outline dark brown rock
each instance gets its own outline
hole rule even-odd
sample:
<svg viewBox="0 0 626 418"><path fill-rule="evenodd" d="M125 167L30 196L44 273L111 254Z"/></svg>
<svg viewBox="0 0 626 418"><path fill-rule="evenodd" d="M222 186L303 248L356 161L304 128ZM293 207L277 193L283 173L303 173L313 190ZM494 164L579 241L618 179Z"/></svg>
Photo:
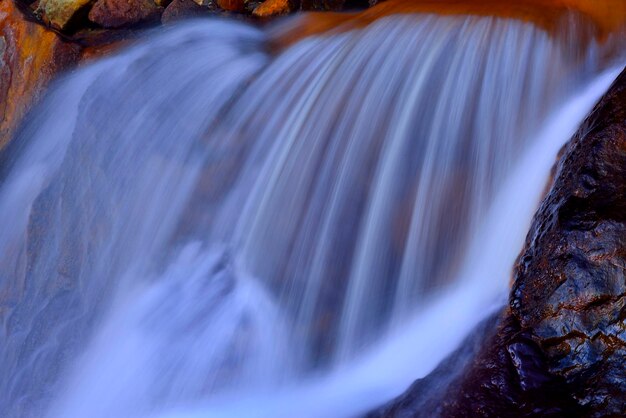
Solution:
<svg viewBox="0 0 626 418"><path fill-rule="evenodd" d="M208 16L211 11L211 9L198 4L192 0L173 0L166 8L161 17L161 21L165 24L186 18L204 16Z"/></svg>
<svg viewBox="0 0 626 418"><path fill-rule="evenodd" d="M555 169L555 179L548 194L535 216L524 248L515 267L515 279L509 307L503 311L495 335L480 329L430 375L418 381L401 396L368 416L373 417L591 417L626 416L626 98L626 69L563 150ZM477 338L481 343L481 349L471 350L466 346L476 346Z"/></svg>
<svg viewBox="0 0 626 418"><path fill-rule="evenodd" d="M300 10L313 11L341 11L343 8L346 1L344 0L299 0Z"/></svg>
<svg viewBox="0 0 626 418"><path fill-rule="evenodd" d="M228 11L237 12L243 12L245 9L245 4L244 0L216 0L219 7L224 10Z"/></svg>
<svg viewBox="0 0 626 418"><path fill-rule="evenodd" d="M89 12L89 20L105 28L112 28L129 27L141 23L153 22L158 21L164 8L157 6L153 0L98 0L93 6Z"/></svg>
<svg viewBox="0 0 626 418"><path fill-rule="evenodd" d="M583 411L570 397L561 378L549 374L544 354L527 333L521 330L517 321L508 310L494 316L483 323L433 372L425 378L417 381L401 396L376 411L369 414L367 418L495 417L499 418L516 417L559 417L579 416Z"/></svg>
<svg viewBox="0 0 626 418"><path fill-rule="evenodd" d="M217 4L222 10L226 10L230 12L237 12L242 13L246 8L246 2L243 0L216 0Z"/></svg>
<svg viewBox="0 0 626 418"><path fill-rule="evenodd" d="M624 72L588 118L564 150L556 171L556 179L549 195L538 211L528 236L526 248L518 262L511 301L513 313L524 329L530 330L532 337L548 355L550 372L566 379L578 404L591 407L594 417L612 414L626 415L626 139L626 72Z"/></svg>

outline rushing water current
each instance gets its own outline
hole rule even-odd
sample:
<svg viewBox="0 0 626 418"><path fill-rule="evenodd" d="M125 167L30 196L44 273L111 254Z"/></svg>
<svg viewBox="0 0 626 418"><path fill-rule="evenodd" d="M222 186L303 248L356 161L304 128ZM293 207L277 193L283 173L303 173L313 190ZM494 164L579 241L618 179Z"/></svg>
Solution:
<svg viewBox="0 0 626 418"><path fill-rule="evenodd" d="M406 16L384 18L364 29L301 40L279 54L270 53L268 33L239 23L207 20L167 29L115 56L95 62L61 79L32 113L2 158L0 195L0 403L6 417L92 418L125 417L355 417L401 393L412 381L429 373L486 316L504 302L512 267L558 151L617 74L602 46L591 42L580 48L580 23L567 21L557 37L524 22L482 17Z"/></svg>

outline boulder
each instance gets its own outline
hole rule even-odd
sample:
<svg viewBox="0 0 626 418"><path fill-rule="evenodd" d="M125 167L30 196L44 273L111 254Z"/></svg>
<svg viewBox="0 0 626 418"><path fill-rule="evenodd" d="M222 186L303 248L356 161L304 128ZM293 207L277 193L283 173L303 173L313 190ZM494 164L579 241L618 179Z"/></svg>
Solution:
<svg viewBox="0 0 626 418"><path fill-rule="evenodd" d="M212 9L198 4L192 0L173 0L166 8L161 17L162 24L167 24L179 20L192 17L205 16L209 15Z"/></svg>
<svg viewBox="0 0 626 418"><path fill-rule="evenodd" d="M238 12L243 12L245 9L245 1L243 0L217 0L217 5L222 9L227 11Z"/></svg>
<svg viewBox="0 0 626 418"><path fill-rule="evenodd" d="M41 0L35 13L43 17L44 21L51 25L53 27L60 30L68 30L72 24L76 24L86 13L93 2L93 0Z"/></svg>
<svg viewBox="0 0 626 418"><path fill-rule="evenodd" d="M129 27L140 23L155 22L159 20L164 8L158 6L153 0L97 0L89 12L88 16L90 21L99 25L105 28L112 28Z"/></svg>
<svg viewBox="0 0 626 418"><path fill-rule="evenodd" d="M290 13L293 7L290 0L266 0L253 10L253 15L259 17L267 17L283 15Z"/></svg>
<svg viewBox="0 0 626 418"><path fill-rule="evenodd" d="M556 179L549 195L538 211L528 236L526 247L518 262L511 299L512 312L547 356L551 373L566 380L576 401L592 410L594 416L626 415L626 70L587 119L563 151L556 170Z"/></svg>

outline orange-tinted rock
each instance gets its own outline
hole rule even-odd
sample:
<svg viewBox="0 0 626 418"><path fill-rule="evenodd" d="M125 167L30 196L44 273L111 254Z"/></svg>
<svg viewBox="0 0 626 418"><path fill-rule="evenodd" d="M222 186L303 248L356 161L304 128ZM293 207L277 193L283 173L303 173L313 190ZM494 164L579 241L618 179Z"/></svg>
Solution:
<svg viewBox="0 0 626 418"><path fill-rule="evenodd" d="M108 39L100 43L95 43L92 45L85 46L81 52L80 59L80 65L84 65L92 61L111 55L124 48L128 47L133 43L134 39L132 38Z"/></svg>
<svg viewBox="0 0 626 418"><path fill-rule="evenodd" d="M77 24L77 21L82 17L83 21L87 10L94 0L42 0L38 3L37 14L43 17L44 21L56 28L60 30L67 30L71 24Z"/></svg>
<svg viewBox="0 0 626 418"><path fill-rule="evenodd" d="M21 119L32 105L40 96L48 82L60 71L77 62L80 50L78 46L63 42L57 34L35 23L27 21L11 0L2 0L0 4L0 148L4 146L10 139Z"/></svg>
<svg viewBox="0 0 626 418"><path fill-rule="evenodd" d="M244 0L217 0L217 3L220 8L224 10L236 12L241 12L245 10L245 4Z"/></svg>
<svg viewBox="0 0 626 418"><path fill-rule="evenodd" d="M114 28L127 27L141 23L158 21L163 10L161 7L157 6L153 0L98 0L93 6L89 13L89 20L105 28Z"/></svg>
<svg viewBox="0 0 626 418"><path fill-rule="evenodd" d="M287 14L292 10L292 6L289 0L267 0L254 9L253 14L258 17L266 17L277 16Z"/></svg>
<svg viewBox="0 0 626 418"><path fill-rule="evenodd" d="M369 25L379 19L394 14L423 13L431 13L453 15L471 15L492 16L517 19L531 22L552 31L557 28L561 18L568 12L573 11L585 17L593 23L596 28L596 37L601 38L626 25L626 0L522 0L509 1L497 0L386 0L361 13L309 13L302 16L297 24L287 24L285 30L276 30L275 45L279 48L289 45L305 37L331 31L344 31Z"/></svg>

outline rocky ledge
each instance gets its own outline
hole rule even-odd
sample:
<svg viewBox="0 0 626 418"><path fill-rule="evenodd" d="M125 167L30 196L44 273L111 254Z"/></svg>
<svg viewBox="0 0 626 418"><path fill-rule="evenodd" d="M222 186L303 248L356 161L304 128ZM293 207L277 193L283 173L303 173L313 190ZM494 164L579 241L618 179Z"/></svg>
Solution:
<svg viewBox="0 0 626 418"><path fill-rule="evenodd" d="M168 23L179 18L194 16L207 16L213 14L228 14L232 16L263 18L288 14L296 11L307 10L339 11L347 9L364 8L371 4L366 0L33 0L19 0L32 14L34 18L63 33L70 34L87 30L132 28L161 23ZM371 0L373 5L378 0Z"/></svg>
<svg viewBox="0 0 626 418"><path fill-rule="evenodd" d="M0 0L0 150L9 141L22 118L43 93L47 85L58 73L72 68L85 60L104 55L134 39L143 29L194 17L207 17L213 15L227 15L232 18L252 20L261 24L273 17L302 10L340 10L369 7L369 0L106 0ZM378 0L370 0L374 4Z"/></svg>
<svg viewBox="0 0 626 418"><path fill-rule="evenodd" d="M514 281L509 305L504 311L480 326L462 347L429 376L416 382L406 393L377 411L371 412L370 417L568 417L601 417L626 416L626 69L561 152L554 170L551 188L535 216L523 250L514 268Z"/></svg>

